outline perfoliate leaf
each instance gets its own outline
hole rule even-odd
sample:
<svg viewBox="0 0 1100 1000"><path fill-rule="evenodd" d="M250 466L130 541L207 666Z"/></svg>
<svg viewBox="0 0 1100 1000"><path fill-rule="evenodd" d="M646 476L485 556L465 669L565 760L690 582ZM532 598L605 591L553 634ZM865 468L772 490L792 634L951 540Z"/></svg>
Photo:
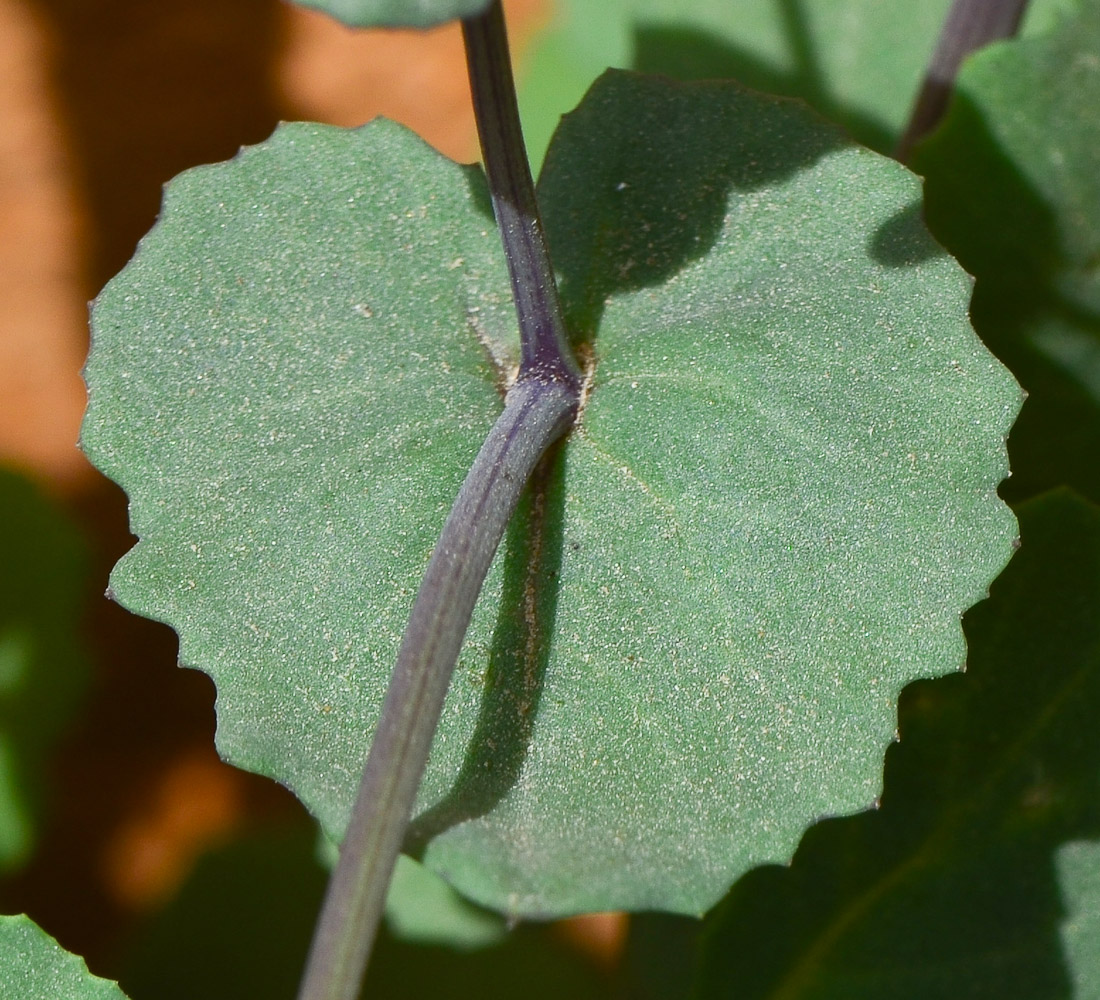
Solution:
<svg viewBox="0 0 1100 1000"><path fill-rule="evenodd" d="M86 663L79 644L84 558L83 544L75 530L47 498L18 475L0 469L0 870L8 870L25 860L32 848L38 810L42 804L46 760L84 687Z"/></svg>
<svg viewBox="0 0 1100 1000"><path fill-rule="evenodd" d="M453 19L467 17L481 12L488 6L489 0L292 0L300 6L317 9L352 27L412 27L427 28Z"/></svg>
<svg viewBox="0 0 1100 1000"><path fill-rule="evenodd" d="M1066 490L1032 500L1020 508L1021 549L992 588L990 598L967 613L968 669L961 675L913 684L902 696L899 743L887 753L884 791L879 811L818 824L808 832L790 867L758 869L742 879L708 920L700 997L805 1000L926 1000L961 996L977 1000L1096 996L1095 988L1071 994L1069 983L1096 983L1097 872L1095 846L1077 842L1100 835L1100 748L1093 723L1100 708L1100 510Z"/></svg>
<svg viewBox="0 0 1100 1000"><path fill-rule="evenodd" d="M65 951L26 916L0 916L0 992L6 1000L126 1000L125 996L114 983L91 975L82 959Z"/></svg>
<svg viewBox="0 0 1100 1000"><path fill-rule="evenodd" d="M972 318L983 339L1013 370L1030 395L1010 441L1014 472L1005 493L1016 500L1064 483L1100 501L1100 258L1100 122L1094 110L1100 105L1100 3L1080 3L1048 34L992 47L967 63L959 77L957 93L942 129L917 151L916 167L927 176L927 218L935 234L977 278Z"/></svg>
<svg viewBox="0 0 1100 1000"><path fill-rule="evenodd" d="M540 192L572 329L592 372L584 413L543 487L519 511L474 617L430 761L408 847L475 901L518 915L547 915L621 907L701 912L748 866L788 857L810 819L865 807L879 792L882 750L894 735L896 695L909 679L954 671L965 656L958 618L1007 559L1015 523L995 492L1004 471L1003 438L1019 403L1016 384L979 344L965 320L970 283L912 217L920 185L904 168L845 142L801 108L722 84L684 85L620 74L606 76L557 136ZM292 125L232 164L193 171L172 184L160 223L96 306L85 444L92 458L128 489L139 543L112 578L121 601L179 630L182 662L208 670L219 684L219 745L232 760L289 783L334 834L344 824L416 581L466 466L499 407L493 359L515 356L504 274L478 174L449 165L392 125L352 132Z"/></svg>

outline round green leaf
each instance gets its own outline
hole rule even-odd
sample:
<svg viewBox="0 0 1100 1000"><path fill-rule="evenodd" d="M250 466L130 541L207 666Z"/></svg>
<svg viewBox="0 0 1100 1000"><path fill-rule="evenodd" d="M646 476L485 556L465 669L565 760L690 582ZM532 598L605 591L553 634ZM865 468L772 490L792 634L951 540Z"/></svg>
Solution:
<svg viewBox="0 0 1100 1000"><path fill-rule="evenodd" d="M969 280L930 240L910 211L920 185L903 167L847 144L803 109L722 84L684 85L620 74L606 76L555 139L540 189L571 325L593 372L583 416L542 489L521 510L487 582L444 711L408 846L474 900L520 916L627 907L702 912L750 865L787 857L812 818L865 807L879 791L882 751L894 734L896 694L908 679L956 670L965 656L958 619L1008 557L1015 522L995 494L1004 472L1003 438L1020 399L1014 382L977 342L965 319ZM139 545L117 568L112 584L125 604L177 627L183 662L210 671L219 685L219 744L232 760L290 783L334 834L343 826L416 580L463 472L498 408L492 358L515 356L504 274L476 176L444 162L391 125L354 133L292 125L233 164L194 171L172 184L160 223L96 307L85 444L92 458L129 490Z"/></svg>
<svg viewBox="0 0 1100 1000"><path fill-rule="evenodd" d="M115 983L91 975L82 959L63 950L57 943L26 916L0 916L0 991L6 1000L118 1000L127 1000Z"/></svg>
<svg viewBox="0 0 1100 1000"><path fill-rule="evenodd" d="M319 10L352 27L399 27L404 26L426 28L454 19L467 17L480 13L488 6L489 0L294 0L298 5Z"/></svg>

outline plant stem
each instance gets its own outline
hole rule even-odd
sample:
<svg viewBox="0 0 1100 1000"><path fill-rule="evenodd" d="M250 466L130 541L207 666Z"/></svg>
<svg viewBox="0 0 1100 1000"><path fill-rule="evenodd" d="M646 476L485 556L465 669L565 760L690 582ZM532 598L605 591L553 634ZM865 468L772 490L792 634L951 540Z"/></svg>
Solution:
<svg viewBox="0 0 1100 1000"><path fill-rule="evenodd" d="M504 410L489 434L463 484L432 555L412 611L386 695L353 812L330 884L299 996L300 1000L355 1000L384 905L388 884L401 846L457 657L486 573L527 478L548 446L570 427L576 410L576 396L569 387L536 376L519 380L509 392Z"/></svg>
<svg viewBox="0 0 1100 1000"><path fill-rule="evenodd" d="M967 55L992 41L1012 37L1016 34L1029 0L953 0L906 129L894 152L895 158L902 162L906 162L915 144L936 127L945 112L959 67Z"/></svg>
<svg viewBox="0 0 1100 1000"><path fill-rule="evenodd" d="M549 445L569 429L577 413L582 377L568 347L551 262L543 235L521 132L501 7L497 0L483 14L463 22L474 104L490 188L512 280L522 342L520 373L506 395L505 406L468 472L431 557L407 625L336 868L331 878L299 994L299 1000L356 1000L384 907L389 882L403 841L457 658L486 574L527 480Z"/></svg>
<svg viewBox="0 0 1100 1000"><path fill-rule="evenodd" d="M579 392L582 376L570 351L549 252L545 240L521 129L501 2L494 0L482 15L464 20L462 24L475 116L496 218L504 242L521 334L521 372L540 370L564 380Z"/></svg>

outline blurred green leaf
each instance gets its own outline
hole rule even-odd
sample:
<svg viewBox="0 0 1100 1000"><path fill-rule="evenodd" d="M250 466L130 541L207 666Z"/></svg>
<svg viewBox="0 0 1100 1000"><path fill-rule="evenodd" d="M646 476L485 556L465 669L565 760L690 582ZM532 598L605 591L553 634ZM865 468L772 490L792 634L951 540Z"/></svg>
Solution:
<svg viewBox="0 0 1100 1000"><path fill-rule="evenodd" d="M386 923L394 937L409 942L444 945L464 949L474 949L497 943L505 936L507 929L505 920L497 914L473 905L426 867L405 856L398 859L387 897L385 915Z"/></svg>
<svg viewBox="0 0 1100 1000"><path fill-rule="evenodd" d="M497 942L507 933L507 923L500 915L471 903L438 876L406 855L400 855L397 860L385 903L385 920L394 937L404 941L425 944L436 944L463 949L479 948ZM322 834L318 840L317 862L330 871L335 867L339 848Z"/></svg>
<svg viewBox="0 0 1100 1000"><path fill-rule="evenodd" d="M55 505L23 477L0 469L0 871L12 869L26 859L32 847L37 816L47 796L46 762L85 685L87 666L79 635L86 570L83 540Z"/></svg>
<svg viewBox="0 0 1100 1000"><path fill-rule="evenodd" d="M560 117L578 103L590 84L609 66L659 74L682 80L731 79L761 91L804 99L820 113L844 126L856 140L884 153L891 151L905 124L950 5L950 0L928 0L922 3L887 3L880 0L601 0L558 0L550 27L537 40L522 66L520 103L527 142L533 162L541 162ZM1025 34L1045 30L1073 0L1031 0L1024 26Z"/></svg>
<svg viewBox="0 0 1100 1000"><path fill-rule="evenodd" d="M91 975L82 959L65 951L26 916L0 916L0 992L5 1000L126 1000L125 996L114 983Z"/></svg>
<svg viewBox="0 0 1100 1000"><path fill-rule="evenodd" d="M927 219L934 233L977 279L971 317L980 335L1017 376L1029 395L1010 441L1013 474L1004 491L1014 501L1065 483L1094 500L1100 500L1100 163L1100 2L1080 3L1047 34L992 47L967 63L958 81L958 92L941 130L916 152L916 168L926 175Z"/></svg>
<svg viewBox="0 0 1100 1000"><path fill-rule="evenodd" d="M899 742L887 755L884 793L879 811L821 823L809 831L790 868L761 868L740 881L708 921L702 997L791 998L963 998L1041 1000L1070 995L1070 982L1088 972L1065 964L1093 960L1096 944L1082 937L1092 905L1091 884L1066 880L1080 857L1058 857L1064 843L1100 835L1100 745L1093 735L1100 706L1100 510L1070 492L1062 491L1033 500L1019 509L1023 545L984 601L969 612L965 621L970 650L966 674L912 685L903 693ZM1086 923L1064 928L1068 950L1065 958L1058 936L1065 907Z"/></svg>
<svg viewBox="0 0 1100 1000"><path fill-rule="evenodd" d="M565 447L545 494L525 504L497 560L456 670L408 846L472 900L514 915L543 916L623 907L701 913L747 867L787 857L811 819L864 807L879 792L882 750L895 732L895 697L909 679L955 671L965 656L958 618L1008 558L1015 523L995 492L1005 470L1002 440L1019 404L1018 387L975 338L965 319L970 282L904 211L920 196L918 180L897 164L853 146L802 108L723 84L684 84L609 73L559 132L539 189L571 328L595 368L582 421ZM160 223L95 306L86 451L129 491L138 546L118 565L111 582L125 605L172 624L181 635L181 662L210 671L219 686L219 746L234 762L279 778L300 795L334 836L342 829L414 589L452 496L495 414L516 341L505 276L480 174L448 163L399 128L381 122L356 132L290 125L231 164L190 171L171 185Z"/></svg>
<svg viewBox="0 0 1100 1000"><path fill-rule="evenodd" d="M425 28L479 13L488 6L489 0L293 0L297 5L319 10L352 27L412 27Z"/></svg>
<svg viewBox="0 0 1100 1000"><path fill-rule="evenodd" d="M552 27L538 40L523 66L520 106L524 115L524 131L534 161L541 161L559 117L577 104L593 80L609 65L688 80L729 78L762 91L803 98L820 112L841 124L859 141L887 153L903 128L951 0L929 0L923 3L884 3L878 0L602 0L598 5L583 0L559 0Z"/></svg>

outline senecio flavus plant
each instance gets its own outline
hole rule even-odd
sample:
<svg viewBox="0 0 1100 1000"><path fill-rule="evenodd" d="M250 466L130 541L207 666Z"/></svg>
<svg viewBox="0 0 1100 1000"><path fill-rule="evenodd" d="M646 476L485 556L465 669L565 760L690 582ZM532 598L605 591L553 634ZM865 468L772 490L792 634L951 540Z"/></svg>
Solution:
<svg viewBox="0 0 1100 1000"><path fill-rule="evenodd" d="M355 26L461 22L485 169L452 164L402 128L381 120L353 130L291 123L228 163L188 170L168 186L160 221L95 303L84 449L129 494L136 545L111 576L116 599L178 631L181 663L207 671L218 685L219 747L226 759L289 785L341 846L299 996L304 1000L350 1000L357 996L398 853L410 853L476 903L520 920L612 909L702 915L750 870L789 859L815 820L866 811L883 793L882 754L898 733L898 696L910 682L955 673L969 657L959 616L983 597L1017 544L1017 521L997 491L1007 472L1004 440L1022 402L1017 382L976 336L968 318L973 280L924 228L921 181L899 162L858 145L799 101L767 96L728 80L684 81L620 70L604 73L554 132L535 193L524 147L500 4L443 0L317 0L312 4ZM987 94L985 127L996 128L1007 87L1072 64L1077 91L1095 92L1096 4L1083 4L1031 38L994 47L963 65L965 53L1019 29L1023 3L953 5L899 153L928 176L928 222L970 177L942 172ZM1046 550L1079 560L1094 548L1064 546L1059 526L1096 541L1095 511L1079 497L1050 495L1019 508L1025 536L1042 540L968 620L970 681L985 660L1024 655L1003 628L1025 628L1018 595L1046 573ZM797 957L834 901L818 894L813 913L774 949L779 993L792 996L824 967ZM949 220L936 233L978 278L974 323L999 237L952 238ZM741 973L705 950L702 982L721 995ZM1058 108L1024 134L1005 125L1004 149L1035 150ZM1058 244L1069 268L1095 250L1083 235ZM960 64L968 87L939 127ZM1032 275L1025 254L1013 275L1018 296ZM743 925L728 899L714 926ZM1000 606L1016 608L1010 627L988 624ZM1013 98L1029 108L1044 88L1036 85ZM1086 309L1092 293L1062 283Z"/></svg>

